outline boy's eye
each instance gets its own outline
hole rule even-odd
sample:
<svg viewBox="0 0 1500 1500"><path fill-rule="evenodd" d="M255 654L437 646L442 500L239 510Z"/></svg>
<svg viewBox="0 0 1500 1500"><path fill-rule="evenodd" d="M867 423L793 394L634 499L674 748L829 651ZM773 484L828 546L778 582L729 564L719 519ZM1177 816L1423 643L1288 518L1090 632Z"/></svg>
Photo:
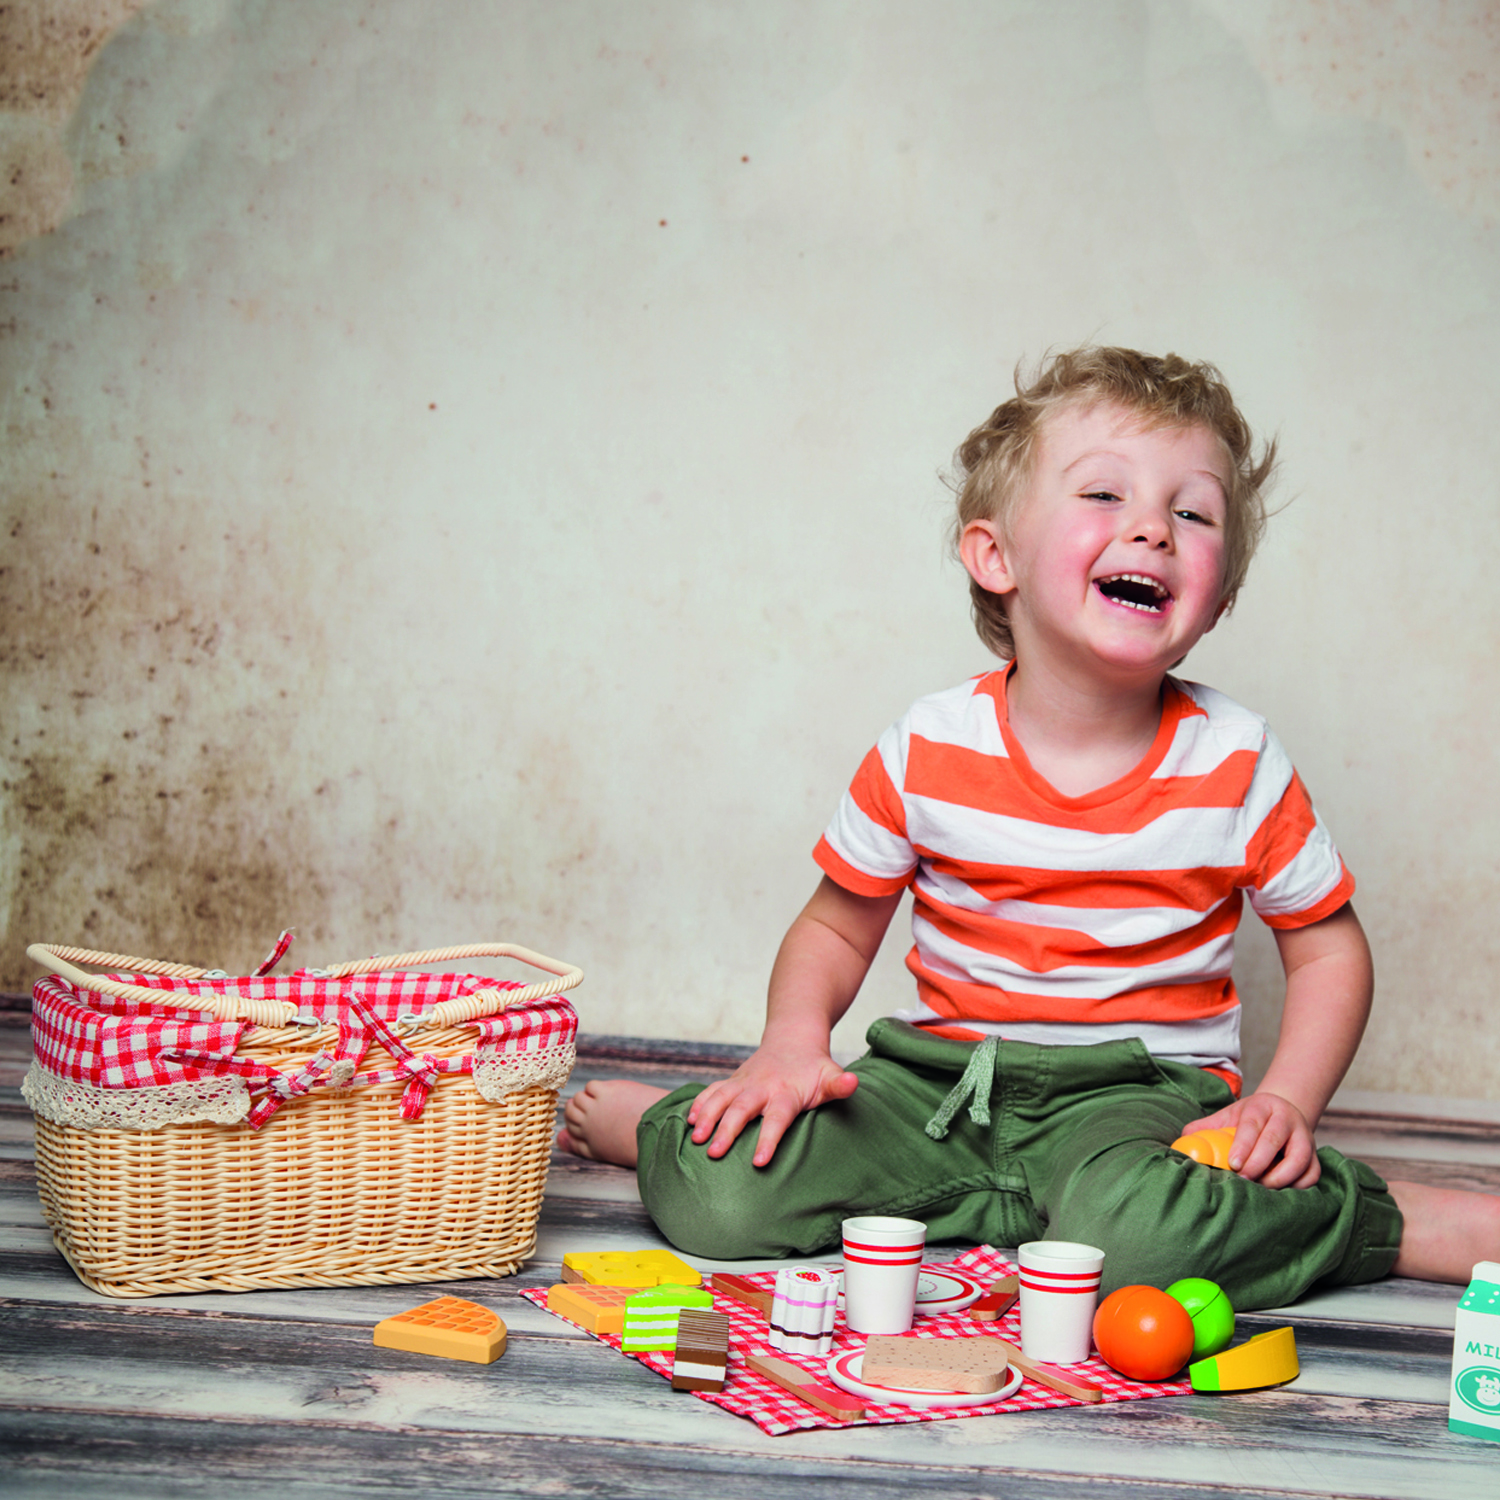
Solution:
<svg viewBox="0 0 1500 1500"><path fill-rule="evenodd" d="M1084 497L1090 499L1116 502L1121 498L1112 492L1106 491L1097 491L1093 492L1087 492Z"/></svg>
<svg viewBox="0 0 1500 1500"><path fill-rule="evenodd" d="M1174 513L1182 519L1194 521L1204 524L1211 525L1215 524L1212 517L1185 507L1177 509Z"/></svg>

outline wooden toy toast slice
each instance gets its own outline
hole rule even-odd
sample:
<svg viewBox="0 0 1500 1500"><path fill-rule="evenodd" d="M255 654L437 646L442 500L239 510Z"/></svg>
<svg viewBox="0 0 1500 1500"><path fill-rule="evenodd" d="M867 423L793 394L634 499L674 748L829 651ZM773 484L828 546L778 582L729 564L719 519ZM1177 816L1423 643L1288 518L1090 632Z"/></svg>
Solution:
<svg viewBox="0 0 1500 1500"><path fill-rule="evenodd" d="M496 1313L475 1303L452 1297L442 1297L385 1319L375 1325L372 1339L376 1346L484 1364L492 1363L505 1351L507 1340L506 1326Z"/></svg>
<svg viewBox="0 0 1500 1500"><path fill-rule="evenodd" d="M998 1391L1008 1378L1008 1354L1001 1341L984 1335L948 1338L904 1334L870 1336L863 1358L862 1380L867 1384L899 1389L980 1394Z"/></svg>

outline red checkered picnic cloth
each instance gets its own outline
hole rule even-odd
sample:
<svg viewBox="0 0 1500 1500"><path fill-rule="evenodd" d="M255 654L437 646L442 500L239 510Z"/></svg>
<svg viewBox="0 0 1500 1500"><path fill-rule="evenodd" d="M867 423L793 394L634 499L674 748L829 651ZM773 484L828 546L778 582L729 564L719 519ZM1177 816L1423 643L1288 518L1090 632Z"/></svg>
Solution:
<svg viewBox="0 0 1500 1500"><path fill-rule="evenodd" d="M267 1091L250 1121L257 1125L285 1098L304 1092L343 1063L341 1082L353 1086L410 1079L423 1097L438 1073L473 1071L474 1052L451 1058L416 1057L400 1039L401 1022L418 1019L435 1005L485 989L518 989L518 983L471 975L386 971L335 979L308 969L287 975L183 979L159 975L109 974L108 978L164 992L160 1003L120 998L76 986L54 975L37 980L33 992L32 1039L37 1064L60 1078L101 1088L133 1088L187 1082L224 1074L244 1075ZM236 1058L234 1049L251 1023L219 1020L194 1008L192 997L206 993L285 1001L296 1005L298 1025L338 1024L338 1043L292 1084L267 1065ZM560 994L471 1022L481 1057L506 1056L571 1045L576 1037L577 1015ZM397 1067L355 1073L371 1042L378 1040L397 1058Z"/></svg>
<svg viewBox="0 0 1500 1500"><path fill-rule="evenodd" d="M748 1367L746 1360L751 1354L768 1354L799 1366L829 1385L827 1358L793 1354L771 1348L766 1321L742 1302L716 1295L714 1307L728 1317L730 1326L728 1376L724 1391L691 1393L737 1415L748 1417L771 1436L799 1430L861 1424L839 1423L803 1403ZM1015 1394L1001 1401L957 1409L920 1409L897 1405L866 1405L865 1425L948 1420L973 1416L1087 1404L1025 1378ZM1192 1387L1187 1379L1147 1383L1132 1381L1113 1371L1096 1353L1085 1363L1067 1370L1101 1387L1105 1403L1189 1394ZM1020 1313L1017 1305L998 1323L979 1323L962 1311L921 1318L921 1333L949 1338L993 1334L1020 1346ZM981 1246L935 1267L962 1272L985 1285L1019 1269L990 1246ZM674 1351L652 1351L633 1356L670 1381L674 1360ZM836 1321L832 1354L863 1347L863 1338L848 1331L840 1311ZM775 1272L761 1272L746 1277L769 1292L774 1292ZM545 1309L547 1289L523 1291L522 1296ZM622 1343L617 1335L595 1335L618 1351Z"/></svg>

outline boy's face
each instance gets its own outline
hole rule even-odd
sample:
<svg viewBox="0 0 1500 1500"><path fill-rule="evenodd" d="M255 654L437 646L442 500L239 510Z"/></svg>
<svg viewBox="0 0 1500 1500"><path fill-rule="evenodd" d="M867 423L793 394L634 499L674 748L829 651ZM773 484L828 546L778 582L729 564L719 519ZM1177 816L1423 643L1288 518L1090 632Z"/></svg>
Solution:
<svg viewBox="0 0 1500 1500"><path fill-rule="evenodd" d="M1004 596L1019 661L1045 654L1060 668L1127 680L1164 675L1217 621L1223 597L1228 460L1217 437L1204 426L1142 430L1132 412L1111 403L1065 409L1050 419L1040 436L1030 479L1003 534L994 522L977 522L966 528L961 547L966 565L982 586Z"/></svg>

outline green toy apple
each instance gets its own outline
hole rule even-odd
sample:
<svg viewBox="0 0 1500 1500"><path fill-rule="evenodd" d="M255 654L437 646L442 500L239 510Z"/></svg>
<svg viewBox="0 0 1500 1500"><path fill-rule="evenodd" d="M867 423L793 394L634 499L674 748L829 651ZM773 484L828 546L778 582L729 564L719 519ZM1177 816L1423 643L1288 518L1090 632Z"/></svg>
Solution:
<svg viewBox="0 0 1500 1500"><path fill-rule="evenodd" d="M1182 1305L1189 1315L1194 1329L1193 1359L1197 1360L1217 1354L1228 1346L1233 1336L1235 1325L1234 1310L1226 1294L1218 1285L1204 1278L1185 1278L1175 1282L1166 1289L1167 1293Z"/></svg>

